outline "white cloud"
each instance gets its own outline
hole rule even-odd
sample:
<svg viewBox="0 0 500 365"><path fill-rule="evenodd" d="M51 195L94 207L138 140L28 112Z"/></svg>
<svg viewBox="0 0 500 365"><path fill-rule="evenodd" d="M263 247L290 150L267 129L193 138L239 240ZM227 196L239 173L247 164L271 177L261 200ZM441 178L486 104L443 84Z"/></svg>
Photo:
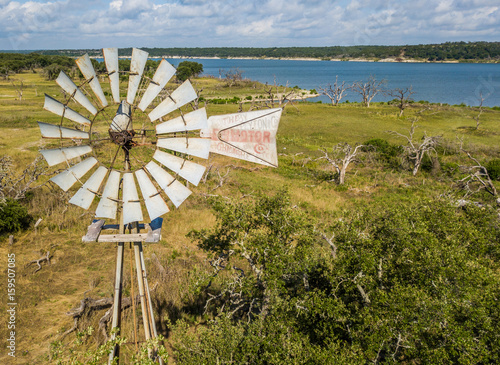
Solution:
<svg viewBox="0 0 500 365"><path fill-rule="evenodd" d="M440 42L458 40L498 40L500 35L500 13L498 0L443 0L437 3L433 0L414 1L378 0L189 0L89 0L84 2L76 0L54 0L46 2L0 0L0 49L77 48L112 46L192 47L201 46L314 46L368 44L395 44Z"/></svg>

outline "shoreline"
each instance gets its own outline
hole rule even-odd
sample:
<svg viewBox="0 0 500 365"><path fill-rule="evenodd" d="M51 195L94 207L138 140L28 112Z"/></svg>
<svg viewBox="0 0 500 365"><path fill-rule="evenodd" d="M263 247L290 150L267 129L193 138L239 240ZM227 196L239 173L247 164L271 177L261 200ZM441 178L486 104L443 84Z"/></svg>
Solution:
<svg viewBox="0 0 500 365"><path fill-rule="evenodd" d="M344 59L336 58L323 59L321 58L299 57L300 58L286 57L228 57L206 56L168 56L165 55L161 56L151 56L150 59L192 59L196 60L197 59L201 60L205 59L210 60L210 59L247 60L263 60L308 61L339 62L365 62L370 63L374 62L387 63L426 63L449 64L457 64L461 63L466 64L468 63L473 64L499 64L500 61L490 61L486 62L479 60L472 60L468 62L457 60L452 60L434 61L415 59L399 59L390 57L390 58L379 59L361 58L348 58ZM119 56L119 59L131 59L131 56ZM102 59L102 56L90 56L91 59Z"/></svg>

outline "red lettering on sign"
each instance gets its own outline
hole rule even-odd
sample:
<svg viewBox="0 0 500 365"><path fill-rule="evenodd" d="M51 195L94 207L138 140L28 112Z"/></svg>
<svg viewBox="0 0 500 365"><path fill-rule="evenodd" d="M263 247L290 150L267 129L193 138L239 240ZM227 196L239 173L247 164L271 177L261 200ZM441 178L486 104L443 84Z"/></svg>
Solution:
<svg viewBox="0 0 500 365"><path fill-rule="evenodd" d="M271 143L270 138L271 140L271 133L268 131L264 131L263 134L263 142Z"/></svg>
<svg viewBox="0 0 500 365"><path fill-rule="evenodd" d="M237 142L239 141L239 137L240 137L239 131L234 129L230 129L231 133L231 136L230 141Z"/></svg>

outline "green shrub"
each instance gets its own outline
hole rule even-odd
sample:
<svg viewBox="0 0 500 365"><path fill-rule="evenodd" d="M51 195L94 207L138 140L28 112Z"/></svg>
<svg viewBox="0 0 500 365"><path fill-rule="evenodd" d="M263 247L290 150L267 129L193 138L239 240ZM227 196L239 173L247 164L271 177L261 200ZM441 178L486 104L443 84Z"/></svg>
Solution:
<svg viewBox="0 0 500 365"><path fill-rule="evenodd" d="M212 299L207 304L213 318L194 330L181 320L174 329L173 349L177 364L221 363L282 364L366 364L370 363L439 364L491 364L500 362L499 352L500 310L497 299L500 294L498 273L500 256L497 211L470 205L460 209L444 200L421 200L378 209L373 205L343 214L327 229L335 234L327 244L319 239L313 220L290 202L288 194L283 191L272 197L263 197L253 202L229 202L221 198L211 202L218 221L214 229L190 233L212 260L220 260L219 271L196 284L209 291Z"/></svg>
<svg viewBox="0 0 500 365"><path fill-rule="evenodd" d="M401 165L399 157L403 154L403 148L400 146L391 144L386 140L379 138L374 138L376 139L371 139L363 143L365 145L370 147L366 148L365 146L364 151L369 151L373 147L378 154L380 158L381 162L392 168L399 168Z"/></svg>
<svg viewBox="0 0 500 365"><path fill-rule="evenodd" d="M33 220L32 216L28 212L26 208L17 201L12 199L8 199L1 203L0 204L0 234L12 233L23 229L27 229Z"/></svg>
<svg viewBox="0 0 500 365"><path fill-rule="evenodd" d="M499 180L500 176L500 159L493 159L487 163L486 168L491 179L494 180Z"/></svg>

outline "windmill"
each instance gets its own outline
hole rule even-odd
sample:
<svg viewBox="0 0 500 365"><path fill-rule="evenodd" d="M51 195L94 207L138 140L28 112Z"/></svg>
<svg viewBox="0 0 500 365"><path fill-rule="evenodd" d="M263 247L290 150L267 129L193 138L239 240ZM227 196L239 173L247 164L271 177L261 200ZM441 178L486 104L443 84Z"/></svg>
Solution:
<svg viewBox="0 0 500 365"><path fill-rule="evenodd" d="M79 187L68 202L84 209L94 211L95 217L83 239L84 242L116 242L117 250L112 327L116 329L112 336L116 336L120 328L124 246L127 242L133 245L145 336L146 340L157 336L144 259L142 242L158 242L161 238L162 216L170 211L169 205L178 208L192 193L187 185L197 186L205 172L202 161L207 159L212 152L273 167L277 167L276 134L282 109L270 109L208 117L205 108L186 111L188 105L199 96L188 79L170 93L165 87L177 70L163 58L152 77L144 72L148 61L148 52L133 48L129 70L119 70L118 48L103 48L103 54L106 71L97 74L88 53L75 60L84 80L78 86L62 71L55 82L64 90L65 100L61 102L45 94L44 109L60 117L58 124L38 122L42 137L46 140L46 148L40 151L49 166L64 166L64 170L49 180L65 191ZM117 344L110 354L110 361L120 353ZM120 83L125 83L128 79L126 94L121 92ZM143 206L149 217L149 223L145 223ZM103 91L100 79L108 83ZM112 224L106 224L105 219L111 220Z"/></svg>

